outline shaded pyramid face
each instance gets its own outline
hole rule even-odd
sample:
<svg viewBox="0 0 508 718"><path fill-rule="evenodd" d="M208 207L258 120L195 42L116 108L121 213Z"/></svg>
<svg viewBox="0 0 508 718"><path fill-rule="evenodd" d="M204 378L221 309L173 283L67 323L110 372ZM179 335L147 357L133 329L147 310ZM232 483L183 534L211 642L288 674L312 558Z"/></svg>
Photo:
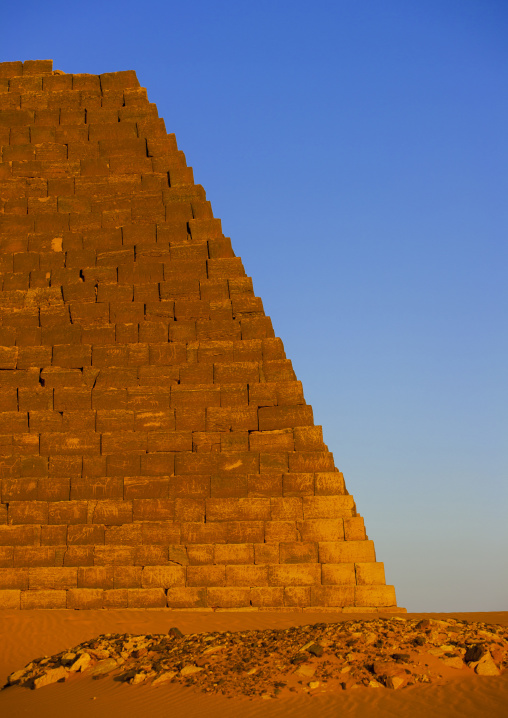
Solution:
<svg viewBox="0 0 508 718"><path fill-rule="evenodd" d="M385 585L384 572L365 533L364 524L305 401L302 388L243 267L186 162L132 71L95 76L53 73L50 61L0 64L0 287L0 607L43 608L167 607L178 609L300 609L393 610L396 604L394 588Z"/></svg>

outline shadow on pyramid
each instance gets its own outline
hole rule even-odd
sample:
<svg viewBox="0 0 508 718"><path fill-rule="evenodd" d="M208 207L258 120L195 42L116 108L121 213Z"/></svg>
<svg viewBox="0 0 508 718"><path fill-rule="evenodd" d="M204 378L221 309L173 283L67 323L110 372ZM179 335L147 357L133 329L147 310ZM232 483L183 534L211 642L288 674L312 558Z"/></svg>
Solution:
<svg viewBox="0 0 508 718"><path fill-rule="evenodd" d="M373 542L367 539L363 522L304 399L303 390L242 265L182 153L132 71L81 76L52 72L52 61L0 63L0 279L2 288L0 308L0 608L167 608L191 610L334 610L370 612L397 610L394 587L385 585L383 564L376 562Z"/></svg>

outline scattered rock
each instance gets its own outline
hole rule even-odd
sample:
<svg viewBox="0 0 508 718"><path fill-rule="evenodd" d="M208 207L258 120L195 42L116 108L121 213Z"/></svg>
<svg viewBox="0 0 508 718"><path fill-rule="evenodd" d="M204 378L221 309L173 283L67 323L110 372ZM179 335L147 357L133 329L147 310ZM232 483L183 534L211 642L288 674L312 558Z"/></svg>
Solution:
<svg viewBox="0 0 508 718"><path fill-rule="evenodd" d="M497 676L508 667L508 629L458 620L440 621L377 617L366 621L353 620L277 629L185 634L174 626L164 634L133 635L129 634L104 634L53 656L39 658L9 676L7 686L39 687L82 674L98 679L115 674L115 680L132 685L148 684L155 687L176 681L201 692L269 700L292 693L331 691L371 688L398 690L447 678L450 668L462 669L472 676Z"/></svg>

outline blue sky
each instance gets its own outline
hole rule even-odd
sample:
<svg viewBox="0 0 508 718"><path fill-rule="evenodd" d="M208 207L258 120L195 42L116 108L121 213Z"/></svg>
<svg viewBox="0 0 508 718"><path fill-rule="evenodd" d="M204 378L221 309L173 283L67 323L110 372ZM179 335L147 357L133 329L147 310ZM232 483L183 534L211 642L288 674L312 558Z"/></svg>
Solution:
<svg viewBox="0 0 508 718"><path fill-rule="evenodd" d="M3 36L0 60L54 58L54 67L70 73L134 69L183 151L244 263L304 386L307 399L355 499L401 605L415 611L508 609L507 375L508 79L508 6L500 0L356 0L272 2L208 1L42 3L30 1L3 9Z"/></svg>

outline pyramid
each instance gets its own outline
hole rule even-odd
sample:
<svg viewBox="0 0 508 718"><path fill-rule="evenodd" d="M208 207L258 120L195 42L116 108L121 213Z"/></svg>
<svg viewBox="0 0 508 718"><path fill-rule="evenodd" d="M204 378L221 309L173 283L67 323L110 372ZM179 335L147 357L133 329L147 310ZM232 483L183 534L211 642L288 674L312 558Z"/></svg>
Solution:
<svg viewBox="0 0 508 718"><path fill-rule="evenodd" d="M376 561L374 545L317 426L283 346L232 247L185 158L132 71L96 75L53 73L51 60L0 63L0 287L0 608L162 608L192 610L397 611L394 587L385 585L383 564Z"/></svg>

